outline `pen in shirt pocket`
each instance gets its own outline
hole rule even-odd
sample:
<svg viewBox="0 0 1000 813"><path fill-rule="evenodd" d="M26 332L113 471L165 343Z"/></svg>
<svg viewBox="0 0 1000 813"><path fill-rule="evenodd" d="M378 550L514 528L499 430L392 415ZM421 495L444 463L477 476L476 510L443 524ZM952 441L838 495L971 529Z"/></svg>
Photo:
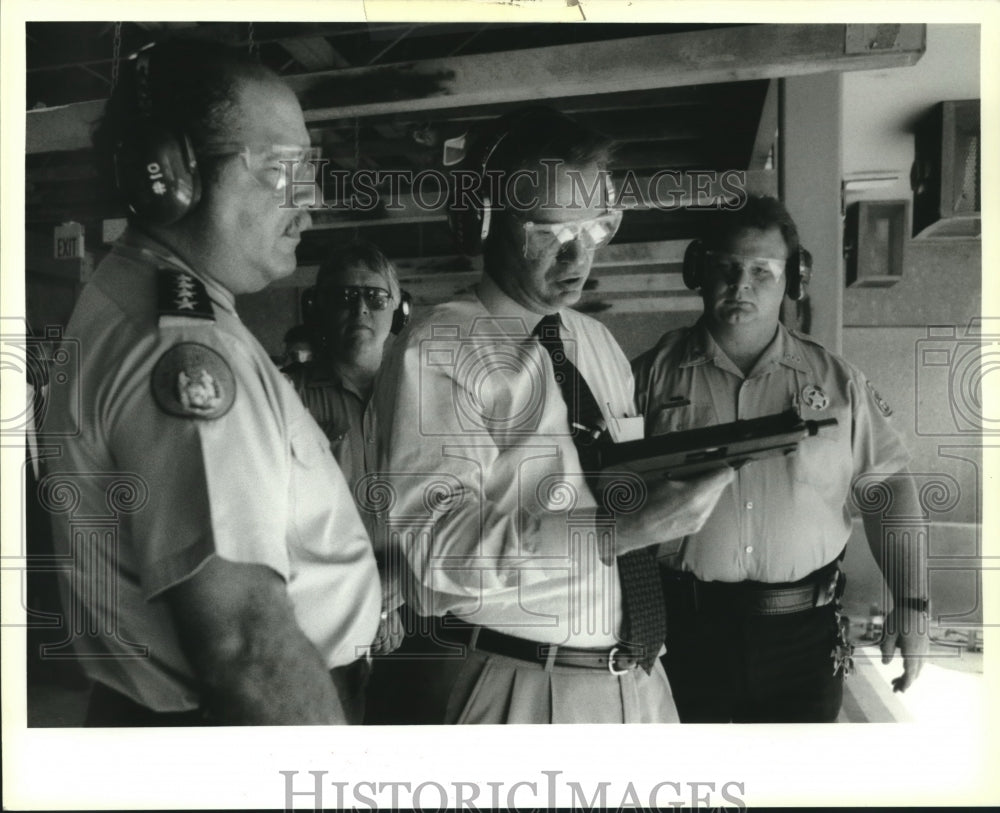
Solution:
<svg viewBox="0 0 1000 813"><path fill-rule="evenodd" d="M659 405L658 409L663 410L688 406L691 404L690 400L681 396L671 396L664 404Z"/></svg>
<svg viewBox="0 0 1000 813"><path fill-rule="evenodd" d="M627 409L620 418L612 416L608 423L608 429L612 440L616 443L643 438L644 433L644 417L640 415L629 415ZM613 410L610 402L606 402L608 409L608 414L613 416Z"/></svg>

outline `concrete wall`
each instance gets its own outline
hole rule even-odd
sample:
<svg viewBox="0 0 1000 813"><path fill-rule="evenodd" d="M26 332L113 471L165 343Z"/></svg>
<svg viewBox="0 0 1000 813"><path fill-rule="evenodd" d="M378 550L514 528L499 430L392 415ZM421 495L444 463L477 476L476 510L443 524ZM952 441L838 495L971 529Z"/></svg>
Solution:
<svg viewBox="0 0 1000 813"><path fill-rule="evenodd" d="M911 467L919 485L941 482L941 490L924 492L935 510L930 511L930 587L934 612L955 625L982 620L981 597L984 587L997 587L979 568L983 495L981 481L983 437L974 430L975 417L982 414L975 387L983 371L975 356L977 341L962 338L971 319L980 315L982 275L981 242L974 240L907 241L903 278L891 288L848 288L843 291L843 355L862 368L894 410L913 456ZM914 123L938 101L979 97L980 33L978 25L931 25L927 27L927 50L916 66L886 71L864 71L842 76L842 161L845 180L872 174L896 179L880 186L849 193L846 201L908 199ZM858 523L845 562L849 577L847 605L867 611L869 603L883 603L882 584Z"/></svg>
<svg viewBox="0 0 1000 813"><path fill-rule="evenodd" d="M978 354L979 341L965 336L971 318L980 316L981 244L977 241L908 242L903 279L890 289L846 289L844 299L843 354L860 367L891 406L913 456L910 468L920 486L926 486L930 511L930 589L935 615L944 614L953 625L982 622L981 594L983 584L978 567L984 494L981 486L982 442L975 419L984 417L976 389L982 371ZM856 608L866 609L872 603L884 604L881 582L858 526L849 545L847 568L851 587L847 600Z"/></svg>

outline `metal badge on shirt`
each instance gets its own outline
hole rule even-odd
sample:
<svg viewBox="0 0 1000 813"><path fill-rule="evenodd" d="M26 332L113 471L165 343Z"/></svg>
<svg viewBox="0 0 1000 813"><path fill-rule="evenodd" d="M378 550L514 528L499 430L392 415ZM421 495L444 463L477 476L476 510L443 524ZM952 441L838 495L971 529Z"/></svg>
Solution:
<svg viewBox="0 0 1000 813"><path fill-rule="evenodd" d="M175 345L165 352L157 362L153 370L151 380L152 393L157 404L166 413L180 417L208 419L219 418L227 413L235 401L236 385L234 374L225 359L211 347L193 342L184 342Z"/></svg>
<svg viewBox="0 0 1000 813"><path fill-rule="evenodd" d="M814 410L825 410L829 405L829 398L823 389L817 385L811 384L807 384L803 389L801 393L801 400L803 404Z"/></svg>

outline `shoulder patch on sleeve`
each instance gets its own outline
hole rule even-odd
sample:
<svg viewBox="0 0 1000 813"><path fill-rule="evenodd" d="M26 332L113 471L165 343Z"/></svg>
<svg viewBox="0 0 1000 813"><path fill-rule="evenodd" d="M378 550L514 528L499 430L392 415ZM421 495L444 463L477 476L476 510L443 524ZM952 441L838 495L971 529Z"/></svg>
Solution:
<svg viewBox="0 0 1000 813"><path fill-rule="evenodd" d="M236 379L228 363L218 352L205 345L192 342L183 342L175 345L162 354L152 370L151 387L153 396L160 409L170 415L187 418L216 419L226 414L235 402L236 392Z"/></svg>
<svg viewBox="0 0 1000 813"><path fill-rule="evenodd" d="M874 387L868 379L865 379L866 386L881 414L885 417L889 417L893 414L893 410L887 402Z"/></svg>
<svg viewBox="0 0 1000 813"><path fill-rule="evenodd" d="M214 313L211 301L203 283L191 274L175 268L160 268L157 275L157 304L159 317L186 317L214 321Z"/></svg>

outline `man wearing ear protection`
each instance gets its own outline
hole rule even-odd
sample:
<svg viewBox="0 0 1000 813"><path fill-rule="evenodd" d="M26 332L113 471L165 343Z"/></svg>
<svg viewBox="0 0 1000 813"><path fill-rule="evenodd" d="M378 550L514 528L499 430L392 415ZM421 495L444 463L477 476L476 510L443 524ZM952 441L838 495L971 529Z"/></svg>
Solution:
<svg viewBox="0 0 1000 813"><path fill-rule="evenodd" d="M398 334L409 320L410 296L401 290L394 266L379 248L369 243L357 242L336 251L320 265L315 284L303 296L303 313L316 355L312 362L302 365L289 375L304 404L330 440L330 444L353 495L366 475L375 471L375 418L369 402L389 334ZM372 649L373 654L387 654L398 646L402 636L397 609L402 602L396 580L388 578L385 569L384 533L380 532L380 511L360 511L376 550L383 587L381 622Z"/></svg>
<svg viewBox="0 0 1000 813"><path fill-rule="evenodd" d="M682 722L824 722L836 720L841 705L843 680L850 668L850 647L840 621L838 600L844 584L839 568L851 527L849 507L852 487L859 476L887 485L900 514L920 515L913 479L906 477L907 454L887 404L857 368L829 352L809 336L786 328L778 321L783 297L800 298L803 260L796 226L784 206L774 198L750 196L741 209L707 214L703 238L692 243L685 256L684 281L701 292L705 313L693 327L670 332L634 362L637 403L646 416L646 434L653 435L758 417L796 407L805 419L836 418L832 433L804 440L792 455L752 461L740 468L701 531L659 547L668 615L666 664ZM905 690L917 676L928 647L927 584L919 542L897 539L884 547L878 515L864 515L867 538L892 592L896 606L882 650L886 663L899 643L904 657L904 675L893 682L896 690Z"/></svg>
<svg viewBox="0 0 1000 813"><path fill-rule="evenodd" d="M463 252L483 252L484 274L474 289L415 318L388 359L377 387L379 465L389 511L389 530L402 552L405 602L426 621L439 653L414 653L410 678L397 684L403 703L426 722L477 723L676 722L670 690L657 656L663 640L660 587L651 545L698 529L731 475L728 470L687 483L664 483L646 490L637 478L604 482L593 452L642 428L633 406L631 369L606 327L570 307L580 300L596 252L613 238L621 219L606 171L607 143L577 122L548 108L530 108L503 116L480 136L457 180L451 221ZM463 201L461 190L477 192Z"/></svg>
<svg viewBox="0 0 1000 813"><path fill-rule="evenodd" d="M361 710L352 703L367 669L366 654L379 622L380 590L370 542L326 438L283 376L237 315L236 299L294 271L300 234L311 225L306 206L314 204L310 139L297 98L277 76L250 59L214 44L172 42L144 50L131 61L107 106L94 143L129 211L129 226L82 291L66 332L81 343L81 371L51 407L61 435L70 435L53 465L46 492L65 559L71 643L94 684L87 725L324 724L358 720ZM73 404L82 410L75 426Z"/></svg>

